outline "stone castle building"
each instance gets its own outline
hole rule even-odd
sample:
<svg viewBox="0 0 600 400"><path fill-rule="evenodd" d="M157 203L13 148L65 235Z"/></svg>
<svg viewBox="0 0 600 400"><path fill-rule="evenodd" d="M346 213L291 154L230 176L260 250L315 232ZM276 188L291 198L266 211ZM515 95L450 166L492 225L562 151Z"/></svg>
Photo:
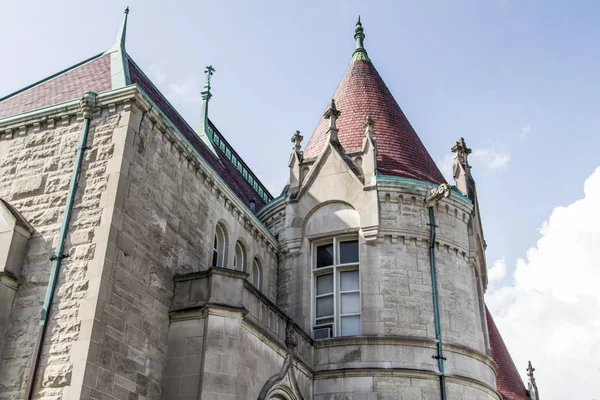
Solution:
<svg viewBox="0 0 600 400"><path fill-rule="evenodd" d="M345 73L313 135L302 150L302 136L296 131L289 161L289 183L279 197L272 196L208 116L212 67L208 67L200 125L193 130L125 51L127 12L117 40L112 48L0 100L0 399L215 399L443 399L539 399L531 365L529 386L526 390L484 302L487 279L484 240L475 186L468 160L469 150L462 138L453 146L455 186L447 183L376 70L363 45L365 35L359 19L355 32L356 48Z"/></svg>

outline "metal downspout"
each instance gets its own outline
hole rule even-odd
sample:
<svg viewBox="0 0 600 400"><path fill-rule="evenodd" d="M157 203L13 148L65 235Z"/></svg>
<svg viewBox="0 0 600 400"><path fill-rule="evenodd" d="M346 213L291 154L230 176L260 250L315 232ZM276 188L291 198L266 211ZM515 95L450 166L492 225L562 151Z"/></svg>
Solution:
<svg viewBox="0 0 600 400"><path fill-rule="evenodd" d="M441 400L447 400L445 377L444 362L446 359L443 355L443 349L441 332L437 280L435 257L436 221L435 220L434 209L430 205L429 210L430 242L429 249L432 286L432 291L434 311L435 330L437 342L437 355L431 357L438 360L438 364L440 375L440 380Z"/></svg>
<svg viewBox="0 0 600 400"><path fill-rule="evenodd" d="M83 111L84 123L75 159L75 163L67 196L64 215L59 235L59 239L55 254L50 259L52 263L48 285L39 323L38 333L33 351L25 395L25 400L31 400L35 383L36 373L38 366L44 339L48 323L48 317L57 282L62 259L69 256L63 253L76 192L79 175L83 161L84 153L88 148L86 145L88 137L92 107L94 107L97 94L92 92L86 92L80 102L80 107Z"/></svg>

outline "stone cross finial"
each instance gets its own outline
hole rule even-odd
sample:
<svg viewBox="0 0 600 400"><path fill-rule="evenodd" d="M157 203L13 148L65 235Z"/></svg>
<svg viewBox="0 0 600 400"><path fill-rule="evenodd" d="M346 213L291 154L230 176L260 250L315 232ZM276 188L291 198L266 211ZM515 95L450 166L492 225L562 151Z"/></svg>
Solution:
<svg viewBox="0 0 600 400"><path fill-rule="evenodd" d="M371 138L373 137L373 130L374 122L372 118L368 115L367 116L364 124L365 130L365 135Z"/></svg>
<svg viewBox="0 0 600 400"><path fill-rule="evenodd" d="M336 107L334 98L333 100L332 98L330 105L328 109L324 114L324 118L329 120L329 130L332 130L337 131L336 122L337 119L341 113Z"/></svg>
<svg viewBox="0 0 600 400"><path fill-rule="evenodd" d="M301 143L303 139L303 137L300 133L297 129L291 139L291 142L295 144L294 145L293 149L296 151L300 151L301 147Z"/></svg>

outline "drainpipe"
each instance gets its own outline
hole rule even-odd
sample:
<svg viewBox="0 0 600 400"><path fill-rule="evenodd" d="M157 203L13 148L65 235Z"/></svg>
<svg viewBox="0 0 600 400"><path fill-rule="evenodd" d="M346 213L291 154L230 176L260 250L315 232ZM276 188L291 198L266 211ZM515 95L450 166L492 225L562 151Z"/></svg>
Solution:
<svg viewBox="0 0 600 400"><path fill-rule="evenodd" d="M46 294L41 314L41 318L39 324L38 333L34 347L25 394L25 400L31 400L36 377L36 373L38 366L44 339L48 323L48 317L57 282L62 259L66 258L70 255L63 253L76 192L79 175L83 161L84 153L88 148L86 145L88 137L92 109L95 105L97 94L92 92L86 92L80 102L80 108L83 113L84 122L79 144L76 155L75 162L65 207L62 224L60 230L59 239L55 254L50 258L52 265Z"/></svg>
<svg viewBox="0 0 600 400"><path fill-rule="evenodd" d="M432 291L434 314L435 329L437 344L437 354L431 357L437 359L440 376L440 385L441 399L446 400L447 398L445 379L445 373L444 362L446 359L443 354L443 344L442 340L437 279L435 256L436 223L435 219L434 206L440 199L449 197L451 193L451 189L449 185L444 183L437 187L430 190L427 200L427 204L429 215L430 237L429 244L430 267L432 284Z"/></svg>
<svg viewBox="0 0 600 400"><path fill-rule="evenodd" d="M432 356L432 358L437 359L440 375L440 381L441 399L446 400L447 396L446 391L444 362L446 359L443 355L443 350L440 321L439 302L438 297L437 278L435 258L435 248L436 226L433 205L428 208L429 212L430 240L429 250L432 286L432 291L434 312L435 330L437 342L437 355Z"/></svg>

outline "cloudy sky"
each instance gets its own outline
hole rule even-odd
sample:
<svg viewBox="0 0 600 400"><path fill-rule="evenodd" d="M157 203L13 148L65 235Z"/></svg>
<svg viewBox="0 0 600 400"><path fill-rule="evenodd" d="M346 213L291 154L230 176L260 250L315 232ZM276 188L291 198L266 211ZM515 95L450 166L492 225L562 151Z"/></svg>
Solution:
<svg viewBox="0 0 600 400"><path fill-rule="evenodd" d="M198 120L204 66L215 65L210 118L276 196L287 180L287 160L291 149L290 136L297 129L309 137L350 60L354 43L352 37L356 15L361 13L367 37L365 44L374 63L440 168L449 176L450 147L462 135L473 150L471 158L483 214L491 281L486 298L521 373L530 358L536 367L539 386L543 399L600 399L600 275L600 155L600 80L597 75L600 68L600 3L593 1L480 0L373 1L216 1L176 2L132 0L126 49L194 127ZM85 2L0 0L0 33L3 55L0 65L0 97L110 47L119 28L124 1Z"/></svg>

